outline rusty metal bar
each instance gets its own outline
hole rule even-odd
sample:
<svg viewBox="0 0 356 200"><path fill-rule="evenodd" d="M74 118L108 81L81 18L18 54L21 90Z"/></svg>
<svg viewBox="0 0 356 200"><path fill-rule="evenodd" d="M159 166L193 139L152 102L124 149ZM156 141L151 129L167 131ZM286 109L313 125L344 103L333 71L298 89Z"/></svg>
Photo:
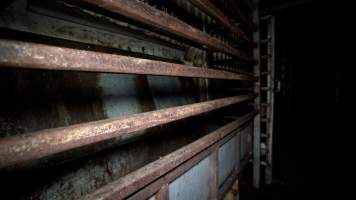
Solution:
<svg viewBox="0 0 356 200"><path fill-rule="evenodd" d="M114 1L108 0L82 0L82 1L102 8L134 20L159 29L182 38L204 45L214 50L220 51L225 53L236 57L248 62L253 63L255 62L253 58L248 56L240 51L227 45L215 38L181 21L176 18L145 3L141 1L135 0L118 0Z"/></svg>
<svg viewBox="0 0 356 200"><path fill-rule="evenodd" d="M255 80L254 77L245 75L203 68L193 67L177 64L151 60L111 54L66 48L51 46L47 45L16 41L0 39L0 66L3 67L28 68L37 69L62 70L80 71L103 72L117 73L140 74L174 76L209 78L235 80L242 80L251 81Z"/></svg>
<svg viewBox="0 0 356 200"><path fill-rule="evenodd" d="M246 34L233 24L226 15L219 10L214 4L209 1L211 0L189 0L192 4L201 10L207 13L211 16L218 20L221 24L227 28L233 33L240 37L248 43L251 47L255 48L257 46L256 45L251 39L246 36Z"/></svg>
<svg viewBox="0 0 356 200"><path fill-rule="evenodd" d="M150 187L149 192L153 190L150 186L156 183L152 183L157 180L162 184L164 184L171 179L177 177L182 171L178 166L183 166L184 170L190 169L184 164L187 164L191 167L205 157L207 152L212 152L220 146L216 143L223 139L233 131L252 119L256 113L252 112L220 128L190 144L183 147L174 152L163 157L115 181L84 197L84 199L94 200L95 199L123 199L136 192L145 186ZM188 162L195 159L194 163ZM160 184L154 186L159 188ZM171 176L173 172L174 176Z"/></svg>
<svg viewBox="0 0 356 200"><path fill-rule="evenodd" d="M248 93L247 95L236 96L198 103L141 113L123 117L96 121L58 128L44 130L27 134L5 138L0 140L0 168L7 167L23 163L27 161L39 159L51 155L79 147L95 143L109 139L114 138L118 141L126 141L138 136L137 134L131 134L132 132L164 124L200 114L238 103L251 100L257 95Z"/></svg>

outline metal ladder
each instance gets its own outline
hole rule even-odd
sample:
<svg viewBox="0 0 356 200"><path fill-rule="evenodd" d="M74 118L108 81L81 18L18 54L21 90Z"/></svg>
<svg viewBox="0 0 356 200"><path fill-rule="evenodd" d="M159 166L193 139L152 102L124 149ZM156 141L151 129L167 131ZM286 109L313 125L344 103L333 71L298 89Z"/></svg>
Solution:
<svg viewBox="0 0 356 200"><path fill-rule="evenodd" d="M260 58L261 66L261 107L260 105L261 111L261 163L264 167L265 175L265 184L272 184L272 172L273 138L273 127L274 105L275 79L275 20L274 16L269 15L261 18L260 24L260 28L267 28L265 35L261 35L261 50L265 55L261 54L261 60Z"/></svg>
<svg viewBox="0 0 356 200"><path fill-rule="evenodd" d="M258 61L254 68L254 73L258 80L255 84L255 88L254 91L259 94L255 101L255 109L260 111L254 120L253 149L253 183L254 187L259 188L260 184L261 169L264 169L265 184L272 184L272 162L273 148L272 150L273 142L273 123L274 103L275 81L275 18L271 15L260 17L259 8L259 0L253 0L254 7L253 14L253 19L258 29L257 31L253 33L253 39L257 46L254 50L254 58Z"/></svg>

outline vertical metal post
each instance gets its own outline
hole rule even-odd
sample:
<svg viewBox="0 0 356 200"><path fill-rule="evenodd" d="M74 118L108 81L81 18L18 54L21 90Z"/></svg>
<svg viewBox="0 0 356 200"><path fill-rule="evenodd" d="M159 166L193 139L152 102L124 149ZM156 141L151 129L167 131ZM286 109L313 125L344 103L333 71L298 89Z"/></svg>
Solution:
<svg viewBox="0 0 356 200"><path fill-rule="evenodd" d="M256 32L253 33L253 39L257 46L254 50L254 57L257 61L257 63L254 67L254 73L258 80L259 81L255 82L255 86L254 90L257 95L258 93L258 97L255 100L255 108L258 112L258 113L254 119L254 123L253 144L253 183L254 187L259 188L260 184L260 153L261 155L260 148L261 125L260 104L260 94L261 90L260 77L261 73L260 68L260 42L259 21L260 21L259 16L259 0L253 0L254 5L255 9L253 11L253 18L254 22L258 28Z"/></svg>
<svg viewBox="0 0 356 200"><path fill-rule="evenodd" d="M267 51L268 55L268 61L267 65L268 69L268 79L267 77L268 85L269 89L267 95L267 116L269 119L267 123L267 133L268 137L266 141L267 152L267 156L266 159L267 165L265 168L265 183L267 184L271 184L272 180L272 159L273 151L272 153L273 137L273 130L274 96L274 71L275 65L274 67L275 59L275 37L274 33L275 29L275 20L274 16L271 16L267 21L267 29L268 49Z"/></svg>

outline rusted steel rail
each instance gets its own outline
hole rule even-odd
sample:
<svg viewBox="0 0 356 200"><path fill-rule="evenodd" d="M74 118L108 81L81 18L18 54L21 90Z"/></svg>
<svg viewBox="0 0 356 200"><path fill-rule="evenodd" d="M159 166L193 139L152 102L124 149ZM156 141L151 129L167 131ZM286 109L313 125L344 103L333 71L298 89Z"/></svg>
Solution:
<svg viewBox="0 0 356 200"><path fill-rule="evenodd" d="M164 124L200 114L238 103L254 99L257 95L253 94L248 94L246 95L236 96L198 103L141 113L123 117L96 121L92 122L79 124L70 126L44 130L27 134L5 138L0 140L0 168L7 167L23 163L27 161L39 159L51 155L79 147L113 138L115 138L119 141L126 141L139 135L129 133Z"/></svg>
<svg viewBox="0 0 356 200"><path fill-rule="evenodd" d="M238 80L253 81L256 79L251 76L215 70L205 68L191 67L183 65L165 62L150 60L118 55L73 49L31 43L0 39L0 67L11 67L39 69L58 70L82 71L139 74L192 77L209 78L219 79Z"/></svg>
<svg viewBox="0 0 356 200"><path fill-rule="evenodd" d="M240 37L248 43L249 45L250 46L254 48L256 47L256 45L251 39L246 36L246 34L233 24L232 23L227 16L218 9L214 4L209 1L211 0L189 0L192 4L201 10L205 12L209 15L220 21L221 24L227 28L233 33Z"/></svg>
<svg viewBox="0 0 356 200"><path fill-rule="evenodd" d="M224 140L232 131L236 130L249 121L255 116L256 112L252 112L214 131L198 140L179 149L174 152L167 155L162 158L147 165L115 181L84 197L84 199L92 200L123 199L143 188L149 184L151 184L147 191L151 193L159 190L161 184L167 184L167 182L171 181L183 172L188 169L208 155L210 153L219 147L218 141L227 142ZM147 196L139 192L138 195ZM192 163L188 161L195 161Z"/></svg>
<svg viewBox="0 0 356 200"><path fill-rule="evenodd" d="M234 56L243 60L250 63L255 63L254 59L248 56L242 52L225 44L219 40L189 25L168 14L153 7L141 1L135 0L118 0L114 1L110 0L82 0L82 1L102 8L112 12L140 22L177 36L206 46L214 50L220 51L230 55Z"/></svg>

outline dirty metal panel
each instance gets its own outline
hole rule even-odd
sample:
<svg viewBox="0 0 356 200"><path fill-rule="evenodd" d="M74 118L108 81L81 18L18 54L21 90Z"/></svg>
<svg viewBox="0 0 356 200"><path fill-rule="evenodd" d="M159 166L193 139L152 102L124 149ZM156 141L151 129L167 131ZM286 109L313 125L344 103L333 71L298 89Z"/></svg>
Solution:
<svg viewBox="0 0 356 200"><path fill-rule="evenodd" d="M199 163L183 175L176 179L176 180L169 184L169 200L185 200L189 199L194 200L204 200L208 199L209 195L210 188L209 179L209 168L211 163L209 158L205 158L204 160Z"/></svg>
<svg viewBox="0 0 356 200"><path fill-rule="evenodd" d="M237 148L235 149L236 151L236 157L235 162L236 160L235 168L240 172L241 169L242 171L242 166L240 165L241 161L240 163L241 157L241 132L239 132L236 136L236 140Z"/></svg>
<svg viewBox="0 0 356 200"><path fill-rule="evenodd" d="M139 93L136 82L137 78L136 75L109 74L100 74L99 79L99 86L101 89L103 97L103 108L106 114L109 118L118 117L142 112L142 107L138 98L138 93Z"/></svg>
<svg viewBox="0 0 356 200"><path fill-rule="evenodd" d="M156 108L159 109L165 108L182 105L196 102L192 96L184 95L188 93L186 92L192 92L190 91L184 91L184 87L183 86L182 81L180 78L172 77L161 77L157 78L157 77L150 76L149 75L148 80L154 100Z"/></svg>
<svg viewBox="0 0 356 200"><path fill-rule="evenodd" d="M246 128L244 129L240 132L241 138L241 159L247 158L246 157L248 154L247 139L248 137Z"/></svg>
<svg viewBox="0 0 356 200"><path fill-rule="evenodd" d="M241 159L246 159L252 152L253 144L252 140L253 128L253 124L251 123L242 130L241 135Z"/></svg>
<svg viewBox="0 0 356 200"><path fill-rule="evenodd" d="M236 160L238 152L237 148L239 147L237 143L237 139L235 138L238 136L234 136L234 137L224 144L219 148L218 161L218 174L219 172L218 178L219 186L221 185L232 171L236 165Z"/></svg>

